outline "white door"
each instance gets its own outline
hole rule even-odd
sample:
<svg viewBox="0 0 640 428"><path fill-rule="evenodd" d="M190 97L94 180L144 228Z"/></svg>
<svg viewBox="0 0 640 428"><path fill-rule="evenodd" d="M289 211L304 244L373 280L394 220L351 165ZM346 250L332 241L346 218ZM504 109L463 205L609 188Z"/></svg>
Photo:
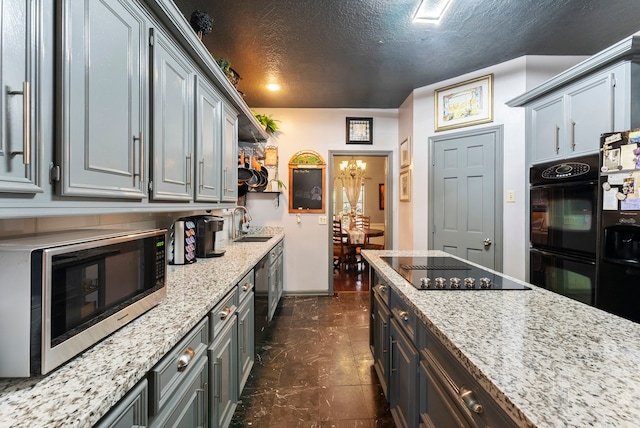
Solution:
<svg viewBox="0 0 640 428"><path fill-rule="evenodd" d="M501 145L501 128L488 128L482 130L449 135L430 139L433 148L431 205L432 219L432 248L444 251L492 269L500 270L500 254L496 254L496 246L500 246L500 235L496 235L497 217L501 215L496 209L496 197L500 196L502 166L496 156Z"/></svg>

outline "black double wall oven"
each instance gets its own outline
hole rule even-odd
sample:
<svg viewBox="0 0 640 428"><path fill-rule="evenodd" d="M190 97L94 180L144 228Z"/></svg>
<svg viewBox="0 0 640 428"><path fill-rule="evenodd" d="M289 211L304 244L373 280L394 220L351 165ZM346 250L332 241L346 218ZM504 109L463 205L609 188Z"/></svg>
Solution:
<svg viewBox="0 0 640 428"><path fill-rule="evenodd" d="M535 165L530 170L530 283L545 288L589 305L595 305L597 275L596 268L599 229L598 222L598 198L599 154L569 159L562 162L553 162Z"/></svg>

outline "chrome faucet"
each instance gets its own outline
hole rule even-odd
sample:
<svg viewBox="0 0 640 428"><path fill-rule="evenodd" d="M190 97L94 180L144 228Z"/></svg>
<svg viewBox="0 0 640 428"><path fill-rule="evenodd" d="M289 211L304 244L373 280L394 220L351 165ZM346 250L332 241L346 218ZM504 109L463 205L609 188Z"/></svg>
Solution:
<svg viewBox="0 0 640 428"><path fill-rule="evenodd" d="M232 212L232 239L236 239L242 232L242 224L246 222L248 223L252 219L250 214L245 206L236 206ZM239 223L236 219L236 214L238 210L245 211Z"/></svg>

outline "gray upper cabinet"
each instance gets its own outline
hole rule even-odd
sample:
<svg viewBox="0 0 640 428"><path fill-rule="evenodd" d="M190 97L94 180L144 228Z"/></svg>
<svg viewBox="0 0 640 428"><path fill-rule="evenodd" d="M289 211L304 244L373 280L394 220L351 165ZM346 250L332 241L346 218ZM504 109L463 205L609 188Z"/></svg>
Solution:
<svg viewBox="0 0 640 428"><path fill-rule="evenodd" d="M0 40L0 79L2 86L0 93L0 192L37 193L43 192L36 172L38 155L34 129L34 104L37 87L32 77L36 76L37 58L36 51L40 45L36 36L41 33L37 30L37 21L34 15L38 14L42 7L42 2L23 0L3 0L0 4L0 28L2 36Z"/></svg>
<svg viewBox="0 0 640 428"><path fill-rule="evenodd" d="M616 70L606 70L563 89L560 93L547 96L534 104L530 107L532 140L532 163L536 163L549 160L565 158L598 151L600 134L613 131L614 121L614 95L616 90Z"/></svg>
<svg viewBox="0 0 640 428"><path fill-rule="evenodd" d="M193 100L194 68L178 47L163 33L163 32L152 30L153 50L153 93L152 142L153 162L151 187L153 200L189 201L193 200L194 152L193 136L194 132L194 104Z"/></svg>
<svg viewBox="0 0 640 428"><path fill-rule="evenodd" d="M59 127L61 147L58 151L58 163L61 169L61 182L60 191L61 195L146 199L145 169L146 161L145 147L147 131L147 37L149 25L146 15L133 2L121 0L109 1L101 0L80 2L65 0L60 3L59 48L61 52L58 72L60 77L59 108Z"/></svg>
<svg viewBox="0 0 640 428"><path fill-rule="evenodd" d="M196 120L195 124L196 154L197 163L195 181L195 201L207 201L218 202L221 198L221 185L222 177L221 170L222 148L222 132L221 128L222 114L222 98L210 84L201 78L197 78L196 91Z"/></svg>
<svg viewBox="0 0 640 428"><path fill-rule="evenodd" d="M238 114L233 108L225 104L223 110L223 140L222 145L223 149L222 186L223 184L222 201L227 202L236 202L238 197L237 174L237 162L238 120Z"/></svg>

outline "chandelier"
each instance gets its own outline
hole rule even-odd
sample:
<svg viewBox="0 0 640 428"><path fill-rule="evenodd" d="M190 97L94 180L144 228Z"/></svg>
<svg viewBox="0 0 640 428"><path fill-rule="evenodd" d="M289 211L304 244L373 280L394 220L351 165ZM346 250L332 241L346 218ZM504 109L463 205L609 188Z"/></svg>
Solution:
<svg viewBox="0 0 640 428"><path fill-rule="evenodd" d="M350 215L354 220L356 213L356 206L360 196L366 169L366 163L360 160L350 159L352 160L340 162L340 172L338 177L341 181L344 189L351 209Z"/></svg>

